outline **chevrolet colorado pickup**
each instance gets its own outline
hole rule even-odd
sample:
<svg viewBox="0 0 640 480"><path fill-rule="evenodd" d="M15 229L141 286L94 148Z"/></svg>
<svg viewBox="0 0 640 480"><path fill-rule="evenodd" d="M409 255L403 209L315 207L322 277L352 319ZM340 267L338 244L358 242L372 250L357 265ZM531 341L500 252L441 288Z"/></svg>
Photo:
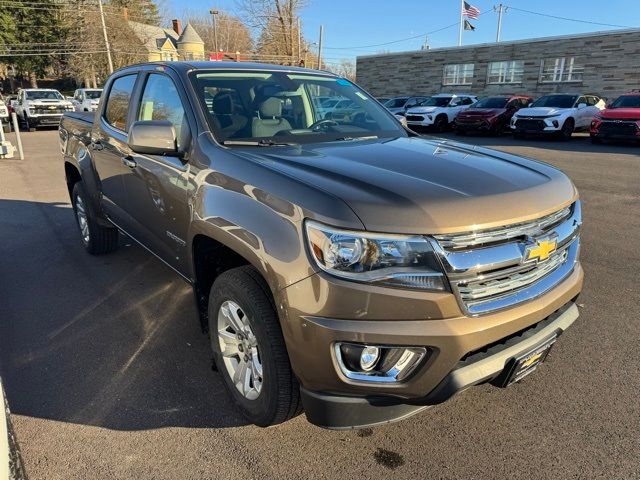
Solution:
<svg viewBox="0 0 640 480"><path fill-rule="evenodd" d="M108 80L96 114L66 113L59 128L67 185L83 245L91 255L116 250L120 229L154 254L192 285L202 328L209 336L214 362L232 398L250 422L263 426L280 423L305 410L308 421L327 428L355 428L397 420L444 401L473 385L488 383L504 388L536 370L560 335L579 317L575 301L582 288L583 272L579 262L581 206L575 186L564 174L547 164L457 142L421 137L402 127L396 118L366 92L344 78L313 70L246 63L172 62L135 65L116 71ZM354 113L339 121L317 115L315 96L346 98L354 103Z"/></svg>

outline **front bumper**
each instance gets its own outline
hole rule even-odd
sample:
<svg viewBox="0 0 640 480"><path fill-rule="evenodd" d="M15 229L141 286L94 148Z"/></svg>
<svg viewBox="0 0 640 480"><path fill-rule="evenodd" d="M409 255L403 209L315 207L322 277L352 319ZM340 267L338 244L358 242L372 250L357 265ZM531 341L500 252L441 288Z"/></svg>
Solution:
<svg viewBox="0 0 640 480"><path fill-rule="evenodd" d="M481 376L460 369L460 362L471 354L528 329L553 315L578 296L582 287L583 273L580 263L576 263L574 269L566 278L545 294L516 306L477 317L463 316L454 294L448 293L431 293L370 286L342 280L318 273L281 291L279 300L282 325L292 367L302 386L304 404L310 422L329 428L346 428L386 422L399 419L446 399L470 385L483 382L501 372L509 358L514 355L512 350L495 357ZM388 384L375 384L349 379L342 374L332 349L336 342L348 342L383 345L428 347L432 353L405 381ZM554 324L563 331L575 318L565 325L566 319ZM573 307L567 315L572 315L578 311Z"/></svg>
<svg viewBox="0 0 640 480"><path fill-rule="evenodd" d="M501 379L515 359L543 344L553 337L559 337L578 317L578 310L574 302L569 302L541 322L519 334L468 356L463 360L426 396L404 402L392 397L371 396L367 397L353 397L318 393L302 388L301 393L307 419L312 423L325 428L338 429L365 428L401 420L449 399L453 396L473 386Z"/></svg>
<svg viewBox="0 0 640 480"><path fill-rule="evenodd" d="M511 132L525 134L552 134L561 132L564 120L550 118L552 119L544 118L532 118L530 119L518 119L510 124ZM554 124L554 119L557 123L557 125Z"/></svg>
<svg viewBox="0 0 640 480"><path fill-rule="evenodd" d="M460 119L456 118L454 121L454 126L458 129L468 131L490 131L494 126L496 122L494 120L493 122L488 119Z"/></svg>
<svg viewBox="0 0 640 480"><path fill-rule="evenodd" d="M426 127L433 126L435 120L435 116L431 114L411 114L407 113L405 116L408 126L419 126Z"/></svg>
<svg viewBox="0 0 640 480"><path fill-rule="evenodd" d="M34 126L58 126L62 118L63 114L53 114L49 115L45 114L37 114L35 115L27 115L30 124Z"/></svg>

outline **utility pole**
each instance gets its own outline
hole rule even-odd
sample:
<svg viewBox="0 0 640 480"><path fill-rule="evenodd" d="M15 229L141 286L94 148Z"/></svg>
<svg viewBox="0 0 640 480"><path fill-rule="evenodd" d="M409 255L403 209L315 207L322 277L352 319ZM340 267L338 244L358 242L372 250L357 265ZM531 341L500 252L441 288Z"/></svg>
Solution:
<svg viewBox="0 0 640 480"><path fill-rule="evenodd" d="M501 31L502 27L502 18L504 7L502 3L500 3L497 8L494 5L494 10L498 10L498 21L496 39L496 43L500 42Z"/></svg>
<svg viewBox="0 0 640 480"><path fill-rule="evenodd" d="M114 69L112 60L111 53L110 45L108 39L104 14L102 0L98 0L100 14L104 39L106 48L107 57L108 61L109 73L112 74Z"/></svg>
<svg viewBox="0 0 640 480"><path fill-rule="evenodd" d="M219 13L219 11L213 9L209 11L212 16L213 30L214 37L214 41L215 59L218 60L218 51L219 53L217 35L216 21L216 17Z"/></svg>
<svg viewBox="0 0 640 480"><path fill-rule="evenodd" d="M460 18L459 31L458 46L462 46L463 25L464 17L463 18L464 4L464 0L461 0L460 9Z"/></svg>
<svg viewBox="0 0 640 480"><path fill-rule="evenodd" d="M300 17L298 17L297 20L297 25L298 49L297 47L298 53L298 65L300 64L301 58L301 24Z"/></svg>
<svg viewBox="0 0 640 480"><path fill-rule="evenodd" d="M321 70L322 66L322 55L323 35L323 25L320 25L319 35L318 52L318 70Z"/></svg>

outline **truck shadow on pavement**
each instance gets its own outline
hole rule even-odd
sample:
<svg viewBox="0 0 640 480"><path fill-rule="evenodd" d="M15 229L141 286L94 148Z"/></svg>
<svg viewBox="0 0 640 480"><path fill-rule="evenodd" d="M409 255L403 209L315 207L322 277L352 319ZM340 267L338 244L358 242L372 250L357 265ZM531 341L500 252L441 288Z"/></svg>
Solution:
<svg viewBox="0 0 640 480"><path fill-rule="evenodd" d="M122 430L134 430L164 427L219 428L240 426L247 423L234 407L218 373L211 370L211 358L207 336L201 333L191 289L183 280L127 237L121 236L120 249L112 254L96 257L88 255L81 246L72 212L68 204L0 200L0 238L6 258L0 263L0 372L5 380L7 394L15 414Z"/></svg>

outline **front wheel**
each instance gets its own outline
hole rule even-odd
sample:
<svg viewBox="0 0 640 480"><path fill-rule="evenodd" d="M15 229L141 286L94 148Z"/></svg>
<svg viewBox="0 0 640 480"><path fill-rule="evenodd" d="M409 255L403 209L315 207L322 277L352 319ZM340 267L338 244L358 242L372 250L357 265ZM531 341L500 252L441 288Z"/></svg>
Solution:
<svg viewBox="0 0 640 480"><path fill-rule="evenodd" d="M25 130L31 132L37 131L36 130L35 126L32 126L27 115L25 113L24 120Z"/></svg>
<svg viewBox="0 0 640 480"><path fill-rule="evenodd" d="M243 266L223 272L215 281L210 291L208 311L210 340L216 367L234 401L247 419L256 425L264 427L282 423L299 414L301 410L299 385L292 371L277 313L274 306L269 288L262 276L251 266Z"/></svg>
<svg viewBox="0 0 640 480"><path fill-rule="evenodd" d="M448 125L448 118L444 115L442 115L437 117L434 123L434 130L439 133L445 132L446 129Z"/></svg>
<svg viewBox="0 0 640 480"><path fill-rule="evenodd" d="M560 132L560 136L561 140L565 140L566 141L571 139L574 129L574 123L573 119L569 118L564 123Z"/></svg>
<svg viewBox="0 0 640 480"><path fill-rule="evenodd" d="M106 253L113 251L118 248L118 231L116 228L101 226L97 220L97 216L88 200L88 197L84 189L83 182L79 181L73 186L72 195L73 208L76 218L76 222L79 229L82 243L88 253L95 255Z"/></svg>

